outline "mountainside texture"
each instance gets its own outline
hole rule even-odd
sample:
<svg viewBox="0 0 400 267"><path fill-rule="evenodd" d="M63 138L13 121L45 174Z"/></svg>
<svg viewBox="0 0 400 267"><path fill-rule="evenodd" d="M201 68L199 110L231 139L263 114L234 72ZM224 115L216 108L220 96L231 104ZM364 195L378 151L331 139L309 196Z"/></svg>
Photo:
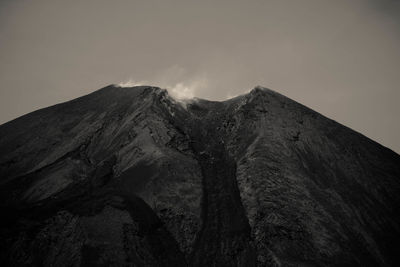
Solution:
<svg viewBox="0 0 400 267"><path fill-rule="evenodd" d="M110 85L93 93L71 101L36 111L0 126L0 206L2 217L0 228L2 266L400 266L400 156L358 133L335 122L269 89L257 87L247 94L222 102L195 99L178 103L163 89L147 86L126 88Z"/></svg>

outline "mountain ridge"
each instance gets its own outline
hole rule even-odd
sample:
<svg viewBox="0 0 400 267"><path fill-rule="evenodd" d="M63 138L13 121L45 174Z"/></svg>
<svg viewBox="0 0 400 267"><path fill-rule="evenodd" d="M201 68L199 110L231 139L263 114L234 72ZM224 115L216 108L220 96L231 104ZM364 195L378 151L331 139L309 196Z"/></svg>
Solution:
<svg viewBox="0 0 400 267"><path fill-rule="evenodd" d="M165 93L176 102L184 105L188 102L197 101L201 101L221 103L234 101L235 99L243 97L250 94L255 94L258 92L269 92L280 96L290 100L305 108L322 116L327 119L339 124L353 131L383 147L390 150L395 153L399 155L397 152L360 132L336 120L330 118L318 112L313 109L285 96L274 90L269 88L258 85L246 93L241 94L225 100L210 100L203 98L195 97L191 98L177 99L173 97L169 94L168 89L164 89L158 86L142 85L134 86L130 87L126 86L121 86L117 84L111 84L106 86L82 96L70 100L45 107L36 110L25 114L0 124L0 127L22 118L33 113L42 112L50 108L56 107L68 103L77 101L80 99L85 98L93 94L98 93L103 90L114 89L118 89L135 90L141 88L143 89L148 88L156 91L160 93Z"/></svg>

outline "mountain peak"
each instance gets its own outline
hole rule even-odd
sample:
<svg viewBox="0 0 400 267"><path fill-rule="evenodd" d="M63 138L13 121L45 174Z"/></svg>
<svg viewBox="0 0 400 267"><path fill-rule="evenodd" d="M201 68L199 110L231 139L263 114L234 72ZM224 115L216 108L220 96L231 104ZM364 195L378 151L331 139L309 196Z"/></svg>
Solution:
<svg viewBox="0 0 400 267"><path fill-rule="evenodd" d="M258 86L260 85L256 86L251 90L249 94L252 95L265 95L267 94L277 96L287 97L281 94L276 91L269 88L260 86Z"/></svg>
<svg viewBox="0 0 400 267"><path fill-rule="evenodd" d="M0 226L0 237L4 242L0 256L4 266L65 265L104 265L173 266L278 266L310 265L315 266L399 266L397 245L400 240L399 219L400 201L400 156L359 134L309 109L270 89L257 86L247 94L222 102L193 99L180 106L169 94L167 90L152 86L123 87L118 85L109 85L86 96L25 115L0 127L0 210L5 217Z"/></svg>
<svg viewBox="0 0 400 267"><path fill-rule="evenodd" d="M106 89L106 90L109 89L128 91L133 90L145 90L150 91L155 93L159 93L167 90L165 89L161 89L160 87L148 85L142 85L126 86L122 86L118 84L111 84L99 90Z"/></svg>

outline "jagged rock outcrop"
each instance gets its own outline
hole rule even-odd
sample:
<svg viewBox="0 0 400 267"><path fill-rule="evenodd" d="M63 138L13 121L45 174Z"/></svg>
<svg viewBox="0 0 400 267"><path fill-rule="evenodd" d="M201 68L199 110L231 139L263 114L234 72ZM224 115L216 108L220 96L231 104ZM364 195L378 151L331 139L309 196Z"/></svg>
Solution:
<svg viewBox="0 0 400 267"><path fill-rule="evenodd" d="M1 240L1 261L8 266L341 266L397 266L397 254L400 250L400 156L367 138L271 90L257 87L248 94L221 102L196 99L180 103L171 98L165 90L147 86L124 88L111 85L81 98L34 112L0 126L0 183L2 219L0 230Z"/></svg>

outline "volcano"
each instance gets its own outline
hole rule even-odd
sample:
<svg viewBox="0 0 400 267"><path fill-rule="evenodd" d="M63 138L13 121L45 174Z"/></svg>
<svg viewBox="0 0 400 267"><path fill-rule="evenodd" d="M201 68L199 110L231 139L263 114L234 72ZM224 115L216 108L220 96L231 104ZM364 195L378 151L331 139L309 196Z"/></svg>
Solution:
<svg viewBox="0 0 400 267"><path fill-rule="evenodd" d="M246 94L221 102L196 99L177 101L165 90L149 86L125 87L111 85L79 98L30 113L0 126L0 157L1 261L3 266L400 266L400 156L366 137L270 89L257 87Z"/></svg>

